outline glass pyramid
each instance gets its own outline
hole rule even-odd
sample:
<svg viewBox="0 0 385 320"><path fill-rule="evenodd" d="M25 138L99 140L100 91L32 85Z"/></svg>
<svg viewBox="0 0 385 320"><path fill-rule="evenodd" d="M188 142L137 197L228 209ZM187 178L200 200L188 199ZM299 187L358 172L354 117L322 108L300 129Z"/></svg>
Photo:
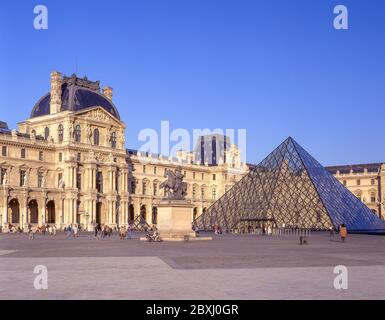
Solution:
<svg viewBox="0 0 385 320"><path fill-rule="evenodd" d="M218 224L223 229L231 230L238 227L243 221L254 221L263 222L270 221L279 227L293 227L320 230L326 230L333 226L336 230L341 224L345 224L349 232L377 233L385 233L385 221L380 220L376 215L309 154L293 139L289 137L248 174L209 208L206 212L196 219L194 223L200 230L211 230L213 225Z"/></svg>

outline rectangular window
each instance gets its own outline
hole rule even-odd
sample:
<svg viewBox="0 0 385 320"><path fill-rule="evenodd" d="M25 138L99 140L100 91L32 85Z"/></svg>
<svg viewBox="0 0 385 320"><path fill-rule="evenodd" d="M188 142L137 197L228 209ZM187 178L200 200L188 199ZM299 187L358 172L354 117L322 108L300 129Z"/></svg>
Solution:
<svg viewBox="0 0 385 320"><path fill-rule="evenodd" d="M345 180L343 180L343 185L346 186L347 186L347 181Z"/></svg>
<svg viewBox="0 0 385 320"><path fill-rule="evenodd" d="M143 165L143 173L146 173L146 165Z"/></svg>
<svg viewBox="0 0 385 320"><path fill-rule="evenodd" d="M216 179L216 174L213 174L213 181L217 180Z"/></svg>
<svg viewBox="0 0 385 320"><path fill-rule="evenodd" d="M43 175L42 173L38 173L38 188L42 188L43 186Z"/></svg>
<svg viewBox="0 0 385 320"><path fill-rule="evenodd" d="M43 161L44 159L44 155L43 151L39 151L39 161Z"/></svg>
<svg viewBox="0 0 385 320"><path fill-rule="evenodd" d="M103 176L102 172L97 172L96 175L96 186L97 190L99 193L103 193Z"/></svg>
<svg viewBox="0 0 385 320"><path fill-rule="evenodd" d="M24 159L26 158L26 151L23 147L21 150L21 158Z"/></svg>
<svg viewBox="0 0 385 320"><path fill-rule="evenodd" d="M204 173L202 173L201 178L202 176L202 180L204 180Z"/></svg>
<svg viewBox="0 0 385 320"><path fill-rule="evenodd" d="M153 190L153 195L156 196L157 196L158 192L158 187L157 183L154 183Z"/></svg>
<svg viewBox="0 0 385 320"><path fill-rule="evenodd" d="M375 179L371 179L371 185L375 185Z"/></svg>
<svg viewBox="0 0 385 320"><path fill-rule="evenodd" d="M193 172L193 177L194 181L196 178L196 174L197 173Z"/></svg>
<svg viewBox="0 0 385 320"><path fill-rule="evenodd" d="M195 199L196 195L196 186L195 185L193 186L192 195L193 199Z"/></svg>
<svg viewBox="0 0 385 320"><path fill-rule="evenodd" d="M81 189L82 176L81 173L77 173L76 184L78 190L82 190Z"/></svg>
<svg viewBox="0 0 385 320"><path fill-rule="evenodd" d="M142 194L145 195L146 195L147 187L146 186L146 182L143 182L142 185Z"/></svg>
<svg viewBox="0 0 385 320"><path fill-rule="evenodd" d="M157 167L154 167L154 173L156 176L157 172Z"/></svg>
<svg viewBox="0 0 385 320"><path fill-rule="evenodd" d="M20 186L25 186L26 178L26 172L25 170L21 170L20 173Z"/></svg>
<svg viewBox="0 0 385 320"><path fill-rule="evenodd" d="M356 182L358 187L359 186L361 185L361 180L359 179L358 178Z"/></svg>
<svg viewBox="0 0 385 320"><path fill-rule="evenodd" d="M77 161L80 162L81 160L81 153L77 153Z"/></svg>
<svg viewBox="0 0 385 320"><path fill-rule="evenodd" d="M131 181L131 193L134 194L135 194L136 190L136 185L135 181Z"/></svg>
<svg viewBox="0 0 385 320"><path fill-rule="evenodd" d="M5 183L6 173L6 169L2 168L1 167L0 174L0 185L6 184Z"/></svg>
<svg viewBox="0 0 385 320"><path fill-rule="evenodd" d="M63 156L62 153L59 153L59 162L62 162L63 158L62 160Z"/></svg>
<svg viewBox="0 0 385 320"><path fill-rule="evenodd" d="M6 146L2 146L2 156L5 157L7 156L7 147Z"/></svg>
<svg viewBox="0 0 385 320"><path fill-rule="evenodd" d="M376 201L376 197L374 193L372 193L371 196L371 203L375 203Z"/></svg>

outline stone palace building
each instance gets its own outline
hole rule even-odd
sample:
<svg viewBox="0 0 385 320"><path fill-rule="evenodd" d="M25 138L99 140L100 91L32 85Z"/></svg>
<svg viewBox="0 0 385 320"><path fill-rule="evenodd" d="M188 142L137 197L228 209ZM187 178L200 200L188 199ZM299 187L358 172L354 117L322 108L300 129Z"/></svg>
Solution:
<svg viewBox="0 0 385 320"><path fill-rule="evenodd" d="M12 225L27 229L28 224L54 224L60 228L73 223L79 224L91 231L95 222L119 227L140 220L152 225L157 225L157 205L164 195L160 187L166 169L175 169L181 165L188 187L188 198L194 205L194 219L200 215L249 171L249 167L241 161L240 153L236 146L226 137L215 135L201 137L194 152L180 151L175 158L149 154L141 154L125 147L125 126L112 100L113 90L107 86L100 90L100 84L74 75L66 77L55 71L51 75L51 90L36 103L28 119L18 124L18 130L9 130L5 122L0 122L0 225L5 232ZM374 211L383 218L385 207L385 164L375 164L333 167L327 168L334 175Z"/></svg>
<svg viewBox="0 0 385 320"><path fill-rule="evenodd" d="M157 223L157 204L164 195L160 187L166 169L173 169L181 165L188 187L188 198L194 205L194 217L198 216L248 171L247 165L241 163L240 153L235 145L231 145L229 140L214 135L202 137L198 143L201 154L199 158L192 152L178 152L176 158L150 154L140 154L136 151L125 149L125 124L120 118L119 113L112 100L113 90L109 87L104 87L101 91L99 83L90 81L86 78L66 77L55 71L51 75L51 91L42 97L35 105L28 119L18 124L19 130L9 130L5 122L0 122L0 222L5 232L10 225L26 228L30 224L55 224L60 228L72 223L78 223L91 231L95 222L112 226L125 225L139 219L151 225ZM206 161L208 148L222 150L221 160L214 155L210 163Z"/></svg>

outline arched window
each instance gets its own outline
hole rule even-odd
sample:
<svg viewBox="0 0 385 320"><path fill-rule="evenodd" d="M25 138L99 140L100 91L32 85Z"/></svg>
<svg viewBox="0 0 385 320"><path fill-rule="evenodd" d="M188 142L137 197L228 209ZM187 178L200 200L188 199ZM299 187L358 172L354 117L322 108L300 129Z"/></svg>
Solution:
<svg viewBox="0 0 385 320"><path fill-rule="evenodd" d="M111 135L111 147L115 149L116 147L116 132L113 132Z"/></svg>
<svg viewBox="0 0 385 320"><path fill-rule="evenodd" d="M62 124L61 123L58 127L58 138L59 142L62 142L63 141L64 133L64 129Z"/></svg>
<svg viewBox="0 0 385 320"><path fill-rule="evenodd" d="M36 131L34 130L32 130L31 133L32 136L36 136Z"/></svg>
<svg viewBox="0 0 385 320"><path fill-rule="evenodd" d="M96 129L94 129L94 133L93 135L94 141L94 145L99 145L99 131L96 127Z"/></svg>
<svg viewBox="0 0 385 320"><path fill-rule="evenodd" d="M74 139L76 142L80 142L81 140L81 129L80 125L78 125L75 127L74 134Z"/></svg>
<svg viewBox="0 0 385 320"><path fill-rule="evenodd" d="M45 140L48 140L50 133L50 131L48 127L46 127L44 132L44 136Z"/></svg>

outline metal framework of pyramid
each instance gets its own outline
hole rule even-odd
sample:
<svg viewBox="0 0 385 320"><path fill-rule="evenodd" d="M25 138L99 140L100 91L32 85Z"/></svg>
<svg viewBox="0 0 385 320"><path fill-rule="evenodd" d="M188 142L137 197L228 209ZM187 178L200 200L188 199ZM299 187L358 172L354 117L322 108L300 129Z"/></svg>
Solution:
<svg viewBox="0 0 385 320"><path fill-rule="evenodd" d="M385 233L385 222L378 217L308 153L293 139L289 137L247 175L227 192L204 213L193 222L200 230L211 230L212 226L216 224L227 230L235 229L243 222L247 221L274 222L277 227L293 227L319 230L326 230L332 227L336 228L344 223L350 232L377 233Z"/></svg>

